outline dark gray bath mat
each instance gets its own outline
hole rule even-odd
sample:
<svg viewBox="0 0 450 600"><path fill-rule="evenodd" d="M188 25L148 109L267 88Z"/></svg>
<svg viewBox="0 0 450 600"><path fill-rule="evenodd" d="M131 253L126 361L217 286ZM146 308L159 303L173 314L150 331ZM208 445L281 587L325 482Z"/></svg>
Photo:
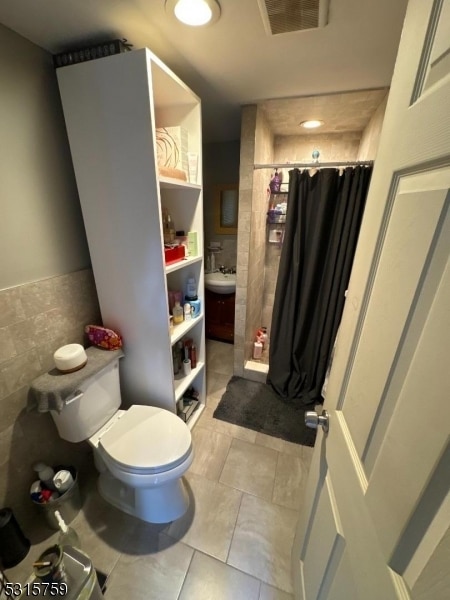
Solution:
<svg viewBox="0 0 450 600"><path fill-rule="evenodd" d="M253 382L233 375L230 380L217 408L214 413L214 418L244 427L291 442L312 447L315 441L316 432L306 427L304 423L304 408L294 406L283 401L268 384Z"/></svg>

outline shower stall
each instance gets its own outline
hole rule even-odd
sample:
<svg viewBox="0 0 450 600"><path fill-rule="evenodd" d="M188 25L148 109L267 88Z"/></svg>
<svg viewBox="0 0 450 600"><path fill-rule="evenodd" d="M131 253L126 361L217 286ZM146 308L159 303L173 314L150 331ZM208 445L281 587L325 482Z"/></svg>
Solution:
<svg viewBox="0 0 450 600"><path fill-rule="evenodd" d="M281 165L280 171L284 186L288 182L290 169L297 163L313 163L312 154L315 150L320 150L320 162L326 163L330 162L341 163L374 159L380 127L384 114L387 92L378 90L378 95L372 99L372 118L367 119L368 123L365 129L318 134L300 135L281 135L274 133L267 111L268 101L259 105L251 105L243 107L242 116L239 190L239 218L238 223L234 366L234 374L256 381L265 381L268 369L272 314L282 244L275 242L273 228L267 221L270 197L268 190L271 178L276 170L272 168L261 168L262 165ZM261 325L268 327L268 342L260 359L253 360L253 346L256 332ZM277 235L284 227L280 224Z"/></svg>

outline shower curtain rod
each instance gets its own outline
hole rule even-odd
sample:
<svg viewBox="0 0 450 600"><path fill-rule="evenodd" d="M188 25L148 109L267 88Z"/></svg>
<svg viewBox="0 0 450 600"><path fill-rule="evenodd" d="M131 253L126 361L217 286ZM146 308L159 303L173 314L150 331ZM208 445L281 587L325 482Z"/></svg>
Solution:
<svg viewBox="0 0 450 600"><path fill-rule="evenodd" d="M268 168L272 169L289 168L307 168L330 167L338 167L361 166L372 166L374 161L353 161L347 162L343 162L326 162L294 163L288 163L258 164L254 164L254 170L259 169L263 169Z"/></svg>

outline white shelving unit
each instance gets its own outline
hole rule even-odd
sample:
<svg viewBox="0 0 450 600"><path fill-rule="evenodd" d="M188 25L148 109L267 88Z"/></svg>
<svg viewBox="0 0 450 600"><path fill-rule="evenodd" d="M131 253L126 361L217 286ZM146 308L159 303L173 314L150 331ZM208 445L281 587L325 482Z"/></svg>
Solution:
<svg viewBox="0 0 450 600"><path fill-rule="evenodd" d="M191 385L199 392L200 405L189 421L190 426L197 420L205 404L205 367L203 241L201 111L199 98L147 48L58 69L57 73L76 178L104 325L120 332L123 336L125 357L120 361L122 394L125 406L143 404L158 406L175 412L177 401ZM156 155L155 128L182 126L189 134L189 151L198 154L198 177L195 183L159 176ZM199 255L165 266L161 207L167 208L178 230L197 231ZM202 307L201 316L176 326L170 335L168 317L168 290L181 290L184 296L188 276L195 276ZM187 377L173 376L172 346L185 337L192 338L197 347L197 366Z"/></svg>

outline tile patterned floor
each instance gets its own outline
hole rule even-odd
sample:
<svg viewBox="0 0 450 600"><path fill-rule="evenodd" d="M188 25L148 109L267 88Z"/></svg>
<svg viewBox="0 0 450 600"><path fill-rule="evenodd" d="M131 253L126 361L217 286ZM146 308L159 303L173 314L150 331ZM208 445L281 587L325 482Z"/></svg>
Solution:
<svg viewBox="0 0 450 600"><path fill-rule="evenodd" d="M106 599L116 600L128 597L137 600L286 600L293 599L290 566L291 549L306 479L313 450L215 419L213 413L232 374L233 353L230 345L207 340L207 407L193 431L195 459L185 478L192 503L187 514L177 521L166 525L150 525L120 512L103 501L96 491L94 470L81 483L86 499L82 510L72 525L79 535L84 550L92 559L97 568L108 574ZM56 541L57 534L49 535L49 530L38 529L29 556L20 565L7 571L10 581L25 581L31 571L30 566L42 550Z"/></svg>

